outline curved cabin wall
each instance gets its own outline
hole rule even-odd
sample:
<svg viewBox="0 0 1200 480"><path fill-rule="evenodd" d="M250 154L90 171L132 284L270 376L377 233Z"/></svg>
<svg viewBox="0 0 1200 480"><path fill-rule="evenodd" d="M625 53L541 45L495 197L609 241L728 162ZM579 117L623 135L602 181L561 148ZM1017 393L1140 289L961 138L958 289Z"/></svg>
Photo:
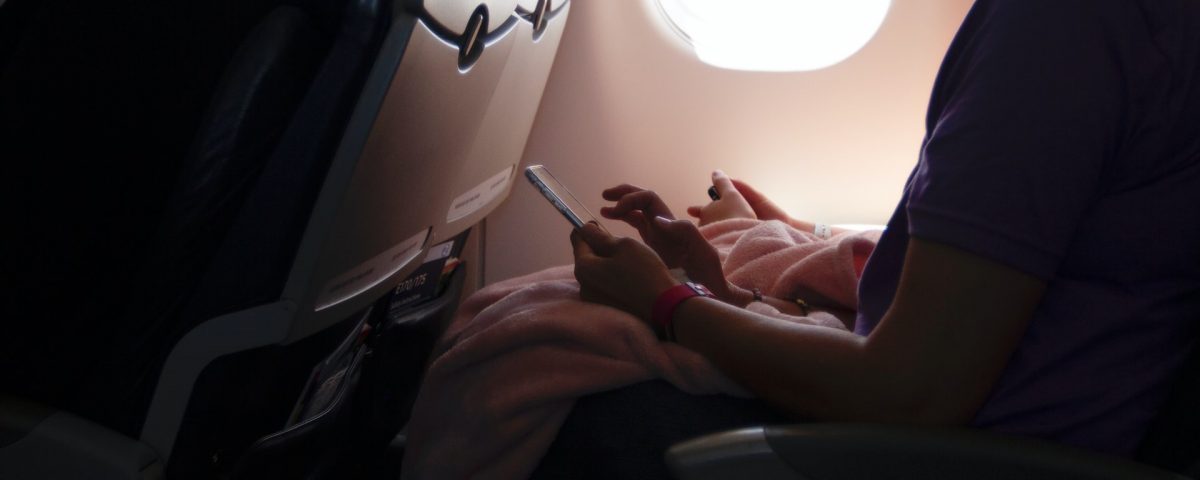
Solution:
<svg viewBox="0 0 1200 480"><path fill-rule="evenodd" d="M814 72L771 73L724 70L704 64L665 24L652 0L578 1L573 10L524 155L523 165L544 164L598 216L601 189L627 181L659 191L678 216L685 216L685 206L705 203L710 171L719 168L758 187L797 217L828 223L886 223L900 196L905 179L915 163L924 131L924 114L936 71L949 43L972 2L968 0L894 0L881 29L866 47L842 63ZM486 284L555 265L570 263L569 224L529 185L516 185L509 199L487 220ZM614 234L637 235L632 229L605 220Z"/></svg>

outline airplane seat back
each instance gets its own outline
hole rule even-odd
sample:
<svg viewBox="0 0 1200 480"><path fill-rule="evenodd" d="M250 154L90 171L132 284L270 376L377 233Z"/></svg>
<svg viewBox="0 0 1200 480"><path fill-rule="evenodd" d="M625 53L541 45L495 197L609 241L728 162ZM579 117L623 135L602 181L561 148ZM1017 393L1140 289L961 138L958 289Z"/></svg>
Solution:
<svg viewBox="0 0 1200 480"><path fill-rule="evenodd" d="M149 399L144 384L154 378L152 367L166 354L161 350L204 315L196 305L198 290L208 270L236 215L264 172L265 166L315 74L329 41L313 24L306 12L295 7L283 6L271 11L248 35L225 70L190 150L175 176L171 196L166 200L162 219L127 290L120 320L109 325L114 333L97 370L83 382L82 396L92 399L76 411L135 435L142 422L136 404L143 410ZM237 294L268 298L272 294L239 288ZM212 306L217 311L231 306Z"/></svg>
<svg viewBox="0 0 1200 480"><path fill-rule="evenodd" d="M439 258L505 199L518 175L517 171L565 25L570 2L563 0L407 0L400 7L364 92L364 101L355 112L318 199L283 294L294 310L283 345L307 338L337 322L362 317L372 327L371 354L357 369L348 366L336 396L356 405L348 415L346 404L334 399L325 411L258 440L238 465L237 476L294 476L291 463L276 461L281 458L315 457L311 437L338 438L345 435L345 421L353 422L358 437L355 450L381 454L407 419L425 360L437 332L452 315L458 294L403 309L394 308L393 298L402 301L401 288L426 281L426 259ZM452 277L447 292L457 292L463 282L462 271ZM359 362L354 355L345 355L348 363Z"/></svg>
<svg viewBox="0 0 1200 480"><path fill-rule="evenodd" d="M6 317L19 320L3 323L0 341L0 382L6 391L64 408L81 404L78 386L92 375L92 366L108 361L108 345L117 340L111 327L120 322L128 292L162 218L173 181L188 151L218 78L241 37L280 0L218 0L206 3L66 0L11 0L0 9L0 61L0 156L6 163L3 209L12 234L5 236L4 301Z"/></svg>
<svg viewBox="0 0 1200 480"><path fill-rule="evenodd" d="M1181 369L1169 398L1152 423L1135 456L1140 461L1194 478L1200 478L1200 410L1196 409L1200 402L1200 348L1193 347L1192 353Z"/></svg>
<svg viewBox="0 0 1200 480"><path fill-rule="evenodd" d="M13 201L6 203L21 232L5 257L15 259L5 303L6 317L23 320L4 325L1 378L5 391L75 413L127 437L139 438L166 356L185 333L210 318L279 298L317 194L390 20L390 7L380 0L232 0L228 2L84 2L53 0L5 5L2 20L7 26L0 77L0 155L15 164ZM276 355L276 364L301 363L306 371L334 347L310 341L292 349L300 354ZM182 452L189 453L188 443L226 446L242 429L216 433L212 428L188 434ZM218 416L229 405L203 399L222 396L200 389L196 407ZM268 396L285 371L264 373L259 395L244 395L240 401ZM233 409L261 412L242 403Z"/></svg>
<svg viewBox="0 0 1200 480"><path fill-rule="evenodd" d="M169 453L168 472L174 476L205 476L214 456L229 451L216 473L247 477L296 475L300 471L339 468L336 459L323 458L340 440L367 430L383 444L356 444L366 451L385 446L406 420L405 399L417 385L381 385L401 382L386 373L407 368L375 361L373 377L363 373L373 359L398 358L392 350L411 346L384 342L381 333L400 331L398 325L446 318L456 302L442 298L444 308L418 313L392 307L392 292L400 283L438 282L421 276L405 279L430 259L442 258L453 243L504 201L512 184L557 51L569 7L566 0L408 0L395 6L394 15L321 185L296 247L280 258L289 268L272 297L238 297L238 311L203 310L197 317L210 319L187 332L163 362L141 439ZM262 240L264 225L272 225L278 182L259 182L272 186L251 196L249 205L235 222L212 271L224 273L220 279L205 279L215 299L246 290L246 279L258 276L264 253L278 246L272 237L247 245L246 238ZM312 389L325 389L326 396L308 397ZM305 462L277 462L278 458L306 458ZM381 413L357 406L382 404ZM280 163L279 172L292 172L291 163Z"/></svg>
<svg viewBox="0 0 1200 480"><path fill-rule="evenodd" d="M282 5L270 12L247 37L228 66L166 207L167 212L132 288L122 320L111 327L119 333L103 368L85 381L81 397L90 401L79 410L134 437L142 435L162 375L166 360L184 336L208 320L279 299L325 174L380 44L389 11L379 0L338 1L334 4ZM214 361L183 399L190 413L180 427L167 472L171 477L206 477L228 469L229 459L213 462L214 451L235 452L284 420L301 384L314 364L335 348L351 325L344 324L286 348L266 348L256 353ZM345 14L322 18L323 14L343 8Z"/></svg>
<svg viewBox="0 0 1200 480"><path fill-rule="evenodd" d="M68 14L57 30L25 30L64 44L45 49L17 48L10 61L2 72L0 98L23 108L4 108L0 147L45 146L41 151L12 157L20 167L34 167L37 181L18 189L14 218L36 217L21 248L35 253L8 274L46 280L23 285L16 311L30 314L35 330L3 336L19 353L4 349L5 373L16 394L75 412L154 449L172 479L240 475L240 457L266 443L277 452L311 439L314 424L338 424L361 375L372 327L386 332L421 315L388 311L395 286L489 214L509 192L556 53L569 6L567 0L379 0L242 0L191 7L217 9L208 36L176 31L198 28L164 2L103 3L56 0L39 13ZM53 229L74 208L94 223L53 239ZM83 65L61 66L49 61L55 48L72 50ZM57 264L43 265L45 243L68 244ZM178 35L178 42L160 42L134 26ZM82 176L56 197L56 176ZM103 21L113 8L128 12L126 23ZM24 387L29 379L45 380L49 394ZM225 73L208 83L190 77L214 71ZM83 141L74 144L59 137L74 130ZM144 42L130 52L119 48L135 38ZM92 261L82 271L72 258ZM211 45L236 39L226 50ZM245 25L245 35L227 24ZM37 199L59 202L44 208Z"/></svg>

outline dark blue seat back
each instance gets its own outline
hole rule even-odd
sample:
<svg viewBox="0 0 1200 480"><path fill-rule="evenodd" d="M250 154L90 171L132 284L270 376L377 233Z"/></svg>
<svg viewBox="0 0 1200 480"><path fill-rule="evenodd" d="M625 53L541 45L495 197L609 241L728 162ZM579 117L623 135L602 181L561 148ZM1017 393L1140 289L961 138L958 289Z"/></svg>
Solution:
<svg viewBox="0 0 1200 480"><path fill-rule="evenodd" d="M4 315L8 319L0 333L0 384L5 391L71 411L137 439L166 357L180 337L205 320L278 298L319 190L391 15L384 2L369 0L317 0L286 3L276 0L234 0L211 2L13 0L3 7L4 44L0 49L0 157L15 168L5 185L13 198L5 203L19 233L6 251ZM281 422L309 370L349 328L341 326L308 342L255 355L250 368L235 359L210 368L189 405L189 429L169 466L172 473L207 477L225 465L214 465L211 453L250 442ZM246 372L270 373L263 378L247 378Z"/></svg>

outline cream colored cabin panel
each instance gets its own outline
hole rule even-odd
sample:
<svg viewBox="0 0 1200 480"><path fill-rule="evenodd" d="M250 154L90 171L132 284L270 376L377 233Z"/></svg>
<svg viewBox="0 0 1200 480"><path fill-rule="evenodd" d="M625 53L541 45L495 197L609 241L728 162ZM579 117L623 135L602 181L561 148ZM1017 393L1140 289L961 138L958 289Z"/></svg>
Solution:
<svg viewBox="0 0 1200 480"><path fill-rule="evenodd" d="M916 161L924 130L924 114L938 65L972 1L964 0L894 0L879 32L861 51L838 65L811 72L773 73L724 70L700 62L687 44L667 27L652 0L576 1L522 163L547 165L595 214L603 204L600 190L626 181L657 190L678 215L685 215L685 206L705 203L710 171L719 168L760 188L797 217L828 223L885 223L898 201L904 181ZM517 184L508 200L487 220L487 283L571 261L568 223L528 185ZM606 224L616 233L635 235L632 230L610 221Z"/></svg>

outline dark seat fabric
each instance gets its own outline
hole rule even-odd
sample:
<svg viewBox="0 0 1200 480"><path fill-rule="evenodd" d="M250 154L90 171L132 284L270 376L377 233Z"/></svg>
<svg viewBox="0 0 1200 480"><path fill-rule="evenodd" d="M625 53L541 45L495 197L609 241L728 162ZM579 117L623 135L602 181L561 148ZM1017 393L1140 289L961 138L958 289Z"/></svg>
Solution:
<svg viewBox="0 0 1200 480"><path fill-rule="evenodd" d="M1200 407L1200 366L1200 350L1193 343L1191 356L1181 370L1168 401L1163 407L1148 431L1135 456L1140 461L1194 478L1200 478Z"/></svg>
<svg viewBox="0 0 1200 480"><path fill-rule="evenodd" d="M187 154L213 90L230 55L246 32L269 10L266 0L197 2L50 0L18 3L8 6L22 17L0 71L0 156L6 165L4 206L11 228L5 242L6 304L4 331L0 336L1 385L6 389L57 406L69 406L78 395L77 386L92 373L89 368L113 340L111 327L125 307L126 293L163 216L175 176Z"/></svg>
<svg viewBox="0 0 1200 480"><path fill-rule="evenodd" d="M386 28L386 4L375 0L354 0L347 7L341 26L302 101L224 235L173 323L168 338L177 339L201 321L279 298L322 181ZM285 347L267 347L220 359L208 367L197 382L167 472L172 478L201 478L226 474L237 464L237 452L265 434L282 425L313 364L335 348L353 324L353 318L307 340ZM138 393L134 401L147 406L163 359L147 362L144 356L131 357L138 363L133 370L146 372L141 378L125 375L126 367L113 370L118 378L133 382L128 390ZM103 381L96 383L92 390L104 389Z"/></svg>
<svg viewBox="0 0 1200 480"><path fill-rule="evenodd" d="M235 53L219 85L190 152L175 177L165 213L132 282L125 287L120 323L109 326L115 334L103 357L96 359L95 372L81 385L83 394L92 400L76 409L122 427L127 433L136 434L141 412L148 404L150 390L157 378L157 368L179 337L203 318L185 317L186 310L236 216L243 207L308 87L329 42L302 10L294 7L280 7L268 14ZM224 305L233 312L242 305ZM271 301L265 292L259 303Z"/></svg>
<svg viewBox="0 0 1200 480"><path fill-rule="evenodd" d="M1193 348L1167 403L1159 410L1135 456L1139 463L1033 439L956 429L833 423L768 427L716 434L673 446L666 459L677 479L731 478L734 471L743 476L754 470L758 478L794 478L798 475L819 478L878 478L882 475L898 478L1077 478L1102 479L1147 478L1200 478L1200 412L1196 408L1200 400L1200 353ZM872 458L871 462L853 463L862 458Z"/></svg>
<svg viewBox="0 0 1200 480"><path fill-rule="evenodd" d="M162 1L12 0L3 13L20 10L19 33L0 50L0 157L16 171L5 176L8 216L18 234L5 241L3 306L7 320L0 331L0 386L2 390L80 414L136 438L164 360L174 343L196 324L212 317L278 298L324 174L379 43L384 20L382 1L312 0L279 6L279 0Z"/></svg>
<svg viewBox="0 0 1200 480"><path fill-rule="evenodd" d="M762 424L788 422L788 418L757 399L736 398L723 395L693 395L683 392L665 381L658 379L581 397L571 411L557 436L531 477L540 480L557 479L672 478L662 457L671 445L701 435Z"/></svg>

